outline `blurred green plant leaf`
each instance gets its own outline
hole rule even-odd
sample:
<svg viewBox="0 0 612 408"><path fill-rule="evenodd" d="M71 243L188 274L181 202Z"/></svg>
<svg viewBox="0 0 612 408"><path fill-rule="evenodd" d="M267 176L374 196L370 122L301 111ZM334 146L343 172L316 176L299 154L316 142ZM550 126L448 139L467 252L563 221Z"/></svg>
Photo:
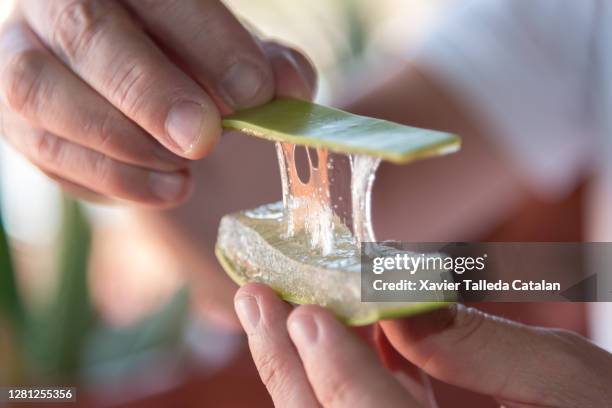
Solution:
<svg viewBox="0 0 612 408"><path fill-rule="evenodd" d="M78 202L65 198L58 267L59 281L54 299L46 310L31 317L26 332L26 348L29 365L36 368L31 382L56 383L75 380L82 375L99 379L107 373L113 375L129 372L130 368L143 365L158 357L161 350L170 350L179 343L188 309L188 298L186 290L179 291L170 302L142 321L130 328L114 329L106 326L97 318L90 301L87 275L92 232Z"/></svg>
<svg viewBox="0 0 612 408"><path fill-rule="evenodd" d="M28 335L28 351L33 364L39 373L45 380L60 381L73 378L78 374L82 352L87 336L95 318L91 307L87 282L87 275L91 236L90 228L79 204L75 200L64 198L64 208L59 255L59 279L57 291L53 301L47 309L32 319Z"/></svg>
<svg viewBox="0 0 612 408"><path fill-rule="evenodd" d="M344 10L344 16L347 22L348 34L351 54L344 56L345 62L349 62L362 57L366 50L367 42L369 34L365 16L363 14L363 10L361 5L353 0L346 0L342 3Z"/></svg>
<svg viewBox="0 0 612 408"><path fill-rule="evenodd" d="M23 363L22 344L26 319L26 311L21 299L17 284L16 273L13 263L8 239L5 230L0 216L0 357L2 361L0 368L0 385L16 385L21 384L26 376L26 368Z"/></svg>
<svg viewBox="0 0 612 408"><path fill-rule="evenodd" d="M171 353L174 358L178 356L177 351L182 339L183 329L188 317L189 305L188 290L184 288L176 293L170 301L163 305L156 311L134 325L124 328L113 328L105 326L100 326L93 332L87 347L83 364L84 374L90 379L102 380L110 378L116 378L130 373L132 369L142 367L166 353Z"/></svg>
<svg viewBox="0 0 612 408"><path fill-rule="evenodd" d="M16 334L21 333L25 318L25 311L19 293L7 236L4 229L2 220L0 217L0 319L5 320L10 324L12 329Z"/></svg>

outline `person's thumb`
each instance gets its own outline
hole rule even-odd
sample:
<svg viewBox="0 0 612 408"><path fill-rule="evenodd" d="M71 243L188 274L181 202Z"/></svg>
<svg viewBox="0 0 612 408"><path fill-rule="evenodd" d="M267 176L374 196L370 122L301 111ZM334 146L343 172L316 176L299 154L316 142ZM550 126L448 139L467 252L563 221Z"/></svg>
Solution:
<svg viewBox="0 0 612 408"><path fill-rule="evenodd" d="M456 305L447 309L405 319L381 322L381 326L392 345L406 358L421 368L431 376L454 385L490 395L513 406L526 406L530 404L541 406L584 407L600 407L612 401L612 355L594 345L577 334L565 331L532 327L498 318L461 305Z"/></svg>
<svg viewBox="0 0 612 408"><path fill-rule="evenodd" d="M311 100L315 95L317 84L317 77L316 72L311 62L301 53L293 49L274 42L264 42L262 46L271 64L275 79L276 93L276 97L292 97L307 100Z"/></svg>

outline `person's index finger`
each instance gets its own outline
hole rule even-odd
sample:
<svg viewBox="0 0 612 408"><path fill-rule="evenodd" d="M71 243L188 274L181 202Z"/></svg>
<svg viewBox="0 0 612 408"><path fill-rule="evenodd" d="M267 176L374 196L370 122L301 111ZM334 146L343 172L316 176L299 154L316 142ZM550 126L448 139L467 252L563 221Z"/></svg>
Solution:
<svg viewBox="0 0 612 408"><path fill-rule="evenodd" d="M289 333L304 364L308 377L318 399L326 407L348 407L352 408L377 406L386 407L415 407L419 406L412 396L384 369L370 349L350 332L327 311L317 306L301 306L291 314L287 323Z"/></svg>
<svg viewBox="0 0 612 408"><path fill-rule="evenodd" d="M216 0L209 1L187 0L176 2L145 2L138 0L126 0L127 4L144 23L148 31L160 42L170 49L186 64L192 75L231 110L236 110L260 105L270 100L274 95L274 76L270 65L263 51L251 35L222 3Z"/></svg>
<svg viewBox="0 0 612 408"><path fill-rule="evenodd" d="M172 151L186 158L199 158L206 154L217 141L221 133L220 114L213 101L198 84L171 62L119 4L113 1L93 0L82 1L60 0L49 2L26 0L29 4L23 8L32 27L46 44L69 65L74 72L127 116Z"/></svg>
<svg viewBox="0 0 612 408"><path fill-rule="evenodd" d="M269 287L261 284L249 284L239 289L235 297L235 303L236 311L243 326L248 335L249 347L260 376L272 398L276 406L283 407L287 406L308 408L319 406L307 379L299 358L292 344L286 329L286 320L290 310L290 306L282 301Z"/></svg>

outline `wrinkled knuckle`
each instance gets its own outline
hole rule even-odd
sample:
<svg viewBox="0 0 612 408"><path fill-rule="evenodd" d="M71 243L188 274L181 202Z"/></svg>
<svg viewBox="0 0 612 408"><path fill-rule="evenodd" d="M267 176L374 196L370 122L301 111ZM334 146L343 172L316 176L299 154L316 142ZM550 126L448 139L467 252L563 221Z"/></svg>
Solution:
<svg viewBox="0 0 612 408"><path fill-rule="evenodd" d="M3 70L1 82L2 86L3 100L6 106L13 111L18 113L23 114L35 109L42 97L41 95L44 91L44 68L47 61L45 56L40 50L32 49L27 49L19 52L9 61Z"/></svg>
<svg viewBox="0 0 612 408"><path fill-rule="evenodd" d="M261 380L269 391L273 394L273 391L280 387L280 382L283 376L279 375L282 368L282 364L279 358L273 355L264 355L258 359L257 365Z"/></svg>
<svg viewBox="0 0 612 408"><path fill-rule="evenodd" d="M348 405L351 389L351 382L347 377L343 377L329 382L320 396L320 401L324 407L335 407Z"/></svg>
<svg viewBox="0 0 612 408"><path fill-rule="evenodd" d="M62 144L59 138L46 131L34 131L30 150L32 155L33 161L40 164L49 165L56 168L61 163L62 151Z"/></svg>
<svg viewBox="0 0 612 408"><path fill-rule="evenodd" d="M109 150L115 142L115 124L119 119L111 107L106 111L102 117L97 117L90 120L86 123L83 130L84 134L88 135L90 146L94 149L100 151Z"/></svg>
<svg viewBox="0 0 612 408"><path fill-rule="evenodd" d="M107 156L100 154L94 155L91 165L91 175L93 184L99 186L104 186L110 190L116 191L117 190L121 190L121 184L116 176L111 159Z"/></svg>
<svg viewBox="0 0 612 408"><path fill-rule="evenodd" d="M149 100L149 92L155 82L151 76L150 69L138 61L134 61L128 64L124 64L124 72L118 74L111 78L105 87L109 90L111 100L116 101L117 106L121 107L121 110L125 112L129 115L138 111L144 102Z"/></svg>
<svg viewBox="0 0 612 408"><path fill-rule="evenodd" d="M72 0L57 11L55 20L50 29L50 40L52 47L58 51L64 59L70 62L76 61L82 56L101 33L109 20L110 2L91 0Z"/></svg>

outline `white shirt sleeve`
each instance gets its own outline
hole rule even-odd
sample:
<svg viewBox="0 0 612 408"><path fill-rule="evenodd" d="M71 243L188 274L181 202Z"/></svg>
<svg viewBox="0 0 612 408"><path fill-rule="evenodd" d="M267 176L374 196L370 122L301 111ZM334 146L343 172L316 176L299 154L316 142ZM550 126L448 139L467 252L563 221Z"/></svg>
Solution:
<svg viewBox="0 0 612 408"><path fill-rule="evenodd" d="M495 142L508 154L520 173L536 192L553 196L567 192L574 184L593 152L594 122L591 103L595 100L591 94L593 77L592 72L597 52L594 42L594 34L599 4L598 0L474 0L459 2L429 33L413 57L417 62L447 85L490 130Z"/></svg>

